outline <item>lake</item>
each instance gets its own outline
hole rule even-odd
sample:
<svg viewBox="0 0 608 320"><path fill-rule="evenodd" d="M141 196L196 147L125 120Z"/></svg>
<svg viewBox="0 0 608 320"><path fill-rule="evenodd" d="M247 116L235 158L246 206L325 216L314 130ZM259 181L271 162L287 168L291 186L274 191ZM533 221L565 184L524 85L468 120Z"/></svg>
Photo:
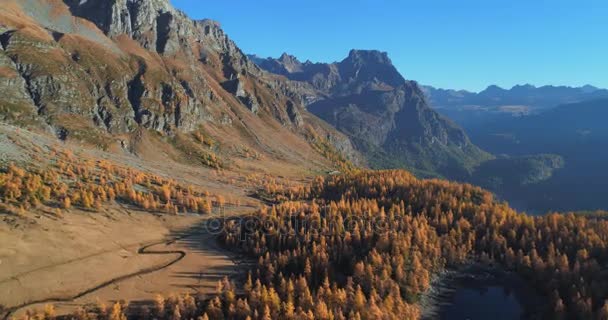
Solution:
<svg viewBox="0 0 608 320"><path fill-rule="evenodd" d="M434 280L429 291L421 297L420 303L423 320L508 320L534 318L543 304L542 298L533 291L523 279L512 273L503 272L498 269L477 265L472 265L461 269L444 272Z"/></svg>
<svg viewBox="0 0 608 320"><path fill-rule="evenodd" d="M439 310L440 319L449 320L461 320L465 319L474 320L485 320L489 319L496 320L503 320L520 319L523 314L523 308L517 299L514 292L502 286L493 286L470 288L465 286L456 289L452 294L452 301Z"/></svg>

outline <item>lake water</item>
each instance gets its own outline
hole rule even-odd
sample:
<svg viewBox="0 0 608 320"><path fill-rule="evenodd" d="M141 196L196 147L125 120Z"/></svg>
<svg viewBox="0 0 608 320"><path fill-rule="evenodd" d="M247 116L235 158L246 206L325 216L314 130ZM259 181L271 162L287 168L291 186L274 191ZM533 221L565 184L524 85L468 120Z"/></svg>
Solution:
<svg viewBox="0 0 608 320"><path fill-rule="evenodd" d="M544 298L535 291L525 280L514 273L505 271L495 266L475 263L455 269L446 270L435 277L428 291L420 297L421 320L505 320L540 319L546 302Z"/></svg>
<svg viewBox="0 0 608 320"><path fill-rule="evenodd" d="M450 302L441 308L440 313L440 319L447 320L503 320L520 319L523 313L523 309L516 297L514 292L502 286L468 287L466 285L456 289L453 293Z"/></svg>

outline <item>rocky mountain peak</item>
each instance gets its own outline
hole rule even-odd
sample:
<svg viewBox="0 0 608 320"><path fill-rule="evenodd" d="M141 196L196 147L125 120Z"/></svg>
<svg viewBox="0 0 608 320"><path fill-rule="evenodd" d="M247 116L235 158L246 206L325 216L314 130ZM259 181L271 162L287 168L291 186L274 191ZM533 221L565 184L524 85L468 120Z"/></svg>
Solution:
<svg viewBox="0 0 608 320"><path fill-rule="evenodd" d="M109 37L114 38L122 35L126 35L139 42L142 47L163 54L173 54L179 51L190 52L189 42L194 39L201 41L203 37L211 38L216 37L219 48L225 46L226 39L217 22L210 20L193 21L184 13L176 9L166 0L63 0L73 15L92 22Z"/></svg>
<svg viewBox="0 0 608 320"><path fill-rule="evenodd" d="M392 62L388 56L389 53L376 50L367 50L351 49L348 56L344 61L351 61L354 63L370 63L387 64L392 65Z"/></svg>
<svg viewBox="0 0 608 320"><path fill-rule="evenodd" d="M505 95L509 91L497 85L489 85L487 88L477 94L480 96L485 97L499 97Z"/></svg>
<svg viewBox="0 0 608 320"><path fill-rule="evenodd" d="M287 54L288 53L283 53L278 60L283 66L286 70L287 72L291 73L302 72L302 64L295 56Z"/></svg>
<svg viewBox="0 0 608 320"><path fill-rule="evenodd" d="M145 48L152 49L162 53L167 49L166 45L171 31L188 20L185 15L172 7L168 0L64 0L73 15L83 18L92 22L109 37L114 37L125 34L140 41Z"/></svg>
<svg viewBox="0 0 608 320"><path fill-rule="evenodd" d="M398 87L404 85L406 81L397 70L386 52L375 50L360 50L352 49L346 58L340 62L328 64L324 63L313 63L309 61L302 63L296 56L284 53L277 59L269 58L263 59L253 55L248 56L262 68L270 72L283 75L293 80L311 82L315 88L325 91L340 90L338 91L351 90L360 91L362 87L374 87L383 86Z"/></svg>
<svg viewBox="0 0 608 320"><path fill-rule="evenodd" d="M351 50L346 58L340 62L328 64L320 63L303 63L301 72L289 72L286 64L297 60L285 54L278 59L267 59L255 60L263 69L286 76L293 82L302 98L307 104L308 110L331 124L351 138L358 150L367 157L372 166L383 167L407 166L429 172L440 172L444 174L462 173L489 155L472 144L462 129L442 117L429 107L423 92L416 82L405 80L392 63L387 53L375 50ZM419 154L422 149L427 150L424 155Z"/></svg>
<svg viewBox="0 0 608 320"><path fill-rule="evenodd" d="M197 24L204 27L203 33L206 35L212 34L215 32L219 32L223 33L223 30L220 22L217 21L212 19L203 19L196 21Z"/></svg>
<svg viewBox="0 0 608 320"><path fill-rule="evenodd" d="M354 49L349 52L349 56L339 63L340 72L344 78L348 79L352 82L361 84L366 82L383 83L393 87L397 87L404 84L405 80L392 63L387 53L375 50L356 50Z"/></svg>
<svg viewBox="0 0 608 320"><path fill-rule="evenodd" d="M117 35L123 33L130 34L132 30L131 25L131 18L130 13L127 7L127 0L110 0L106 1L84 0L64 0L65 4L69 7L70 11L76 16L82 17L94 23L101 30L106 34L111 35Z"/></svg>
<svg viewBox="0 0 608 320"><path fill-rule="evenodd" d="M516 93L521 93L523 94L532 92L536 90L537 88L534 86L530 84L526 84L522 85L516 85L512 87L510 91Z"/></svg>
<svg viewBox="0 0 608 320"><path fill-rule="evenodd" d="M532 89L536 89L537 87L531 84L527 83L523 85L517 85L512 88Z"/></svg>
<svg viewBox="0 0 608 320"><path fill-rule="evenodd" d="M300 63L300 61L296 57L285 52L279 57L279 59L277 60L284 62L295 62Z"/></svg>

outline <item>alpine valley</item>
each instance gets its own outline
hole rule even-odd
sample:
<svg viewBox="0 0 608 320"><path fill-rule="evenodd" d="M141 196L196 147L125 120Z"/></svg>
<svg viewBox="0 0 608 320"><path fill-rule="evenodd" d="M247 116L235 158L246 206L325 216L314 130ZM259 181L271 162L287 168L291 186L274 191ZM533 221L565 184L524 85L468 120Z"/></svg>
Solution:
<svg viewBox="0 0 608 320"><path fill-rule="evenodd" d="M303 62L288 53L272 59L244 53L215 20L194 20L165 0L0 0L0 320L236 319L240 320L303 319L455 319L469 312L471 289L486 293L477 311L528 319L608 319L608 224L606 214L605 184L606 140L605 117L608 91L590 86L580 88L517 86L509 91L493 86L479 93L432 88L404 78L384 51L352 49L340 63Z"/></svg>

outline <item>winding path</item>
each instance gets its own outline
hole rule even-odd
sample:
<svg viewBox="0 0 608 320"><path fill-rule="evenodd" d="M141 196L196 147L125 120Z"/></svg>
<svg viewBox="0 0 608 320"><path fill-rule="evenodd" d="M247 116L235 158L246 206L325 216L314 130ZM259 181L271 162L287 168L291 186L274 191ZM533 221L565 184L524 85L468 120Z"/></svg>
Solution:
<svg viewBox="0 0 608 320"><path fill-rule="evenodd" d="M0 319L8 320L13 313L29 306L40 304L48 304L66 302L70 302L101 289L122 281L135 277L152 273L169 267L177 263L186 257L187 252L182 250L148 250L152 247L160 245L168 246L180 240L199 235L202 230L196 229L186 234L167 240L167 239L142 246L138 249L137 253L141 255L175 255L175 258L167 263L160 265L147 268L111 279L86 290L71 296L59 297L54 297L28 302L3 310L5 314Z"/></svg>

